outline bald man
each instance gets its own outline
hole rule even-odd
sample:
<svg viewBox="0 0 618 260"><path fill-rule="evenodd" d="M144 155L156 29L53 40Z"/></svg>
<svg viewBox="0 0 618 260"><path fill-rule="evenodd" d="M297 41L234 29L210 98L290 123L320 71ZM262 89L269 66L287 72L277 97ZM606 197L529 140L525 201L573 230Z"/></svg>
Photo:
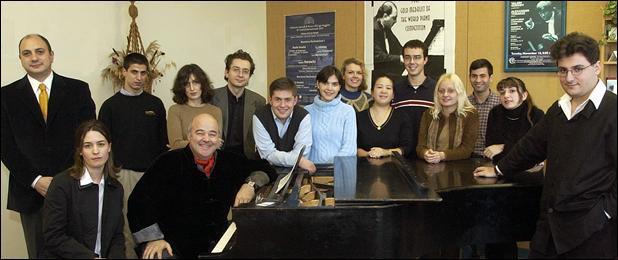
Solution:
<svg viewBox="0 0 618 260"><path fill-rule="evenodd" d="M42 218L42 205L52 178L72 165L74 148L72 144L76 130L80 123L95 118L95 106L87 83L82 81L57 74L52 68L55 56L49 42L44 36L37 34L28 34L19 41L19 58L26 73L21 79L1 88L1 159L8 169L9 175L7 209L19 212L29 258L37 258L43 249Z"/></svg>
<svg viewBox="0 0 618 260"><path fill-rule="evenodd" d="M129 224L136 242L143 250L142 257L146 259L158 258L167 255L179 258L196 258L201 253L209 252L228 226L227 215L230 207L249 202L253 199L256 189L276 179L276 173L265 160L249 160L240 155L219 150L221 145L218 121L209 114L200 114L193 119L188 132L189 143L185 148L168 151L158 158L139 181L129 199L128 206Z"/></svg>

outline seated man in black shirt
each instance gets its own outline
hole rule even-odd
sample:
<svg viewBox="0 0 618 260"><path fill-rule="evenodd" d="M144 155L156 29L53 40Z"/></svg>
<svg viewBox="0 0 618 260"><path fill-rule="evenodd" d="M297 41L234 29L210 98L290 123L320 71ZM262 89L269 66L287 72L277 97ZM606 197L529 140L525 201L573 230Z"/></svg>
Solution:
<svg viewBox="0 0 618 260"><path fill-rule="evenodd" d="M142 258L161 257L166 249L169 255L185 258L195 258L201 253L209 251L227 228L227 216L230 206L249 202L255 195L255 188L266 184L275 178L275 172L266 161L248 160L241 155L217 150L220 146L219 126L215 118L208 114L200 114L193 119L188 135L189 143L185 148L169 151L158 158L137 184L129 199L128 212L129 223L136 243L146 243Z"/></svg>

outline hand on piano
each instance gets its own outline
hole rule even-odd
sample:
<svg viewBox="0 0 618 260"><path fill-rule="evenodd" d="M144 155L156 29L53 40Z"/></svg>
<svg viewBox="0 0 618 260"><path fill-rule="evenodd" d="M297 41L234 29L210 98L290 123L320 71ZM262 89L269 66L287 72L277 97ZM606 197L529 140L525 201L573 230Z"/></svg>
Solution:
<svg viewBox="0 0 618 260"><path fill-rule="evenodd" d="M490 159L493 159L494 156L504 151L504 144L493 144L495 145L491 145L485 148L484 153L485 156Z"/></svg>
<svg viewBox="0 0 618 260"><path fill-rule="evenodd" d="M300 160L299 162L299 166L303 169L307 170L308 172L312 174L316 172L316 167L313 162L307 159L303 156Z"/></svg>
<svg viewBox="0 0 618 260"><path fill-rule="evenodd" d="M163 250L167 250L170 256L173 256L172 248L168 242L162 239L158 240L148 241L142 257L144 259L162 259L163 257Z"/></svg>
<svg viewBox="0 0 618 260"><path fill-rule="evenodd" d="M252 187L248 184L246 183L242 185L240 189L236 195L234 203L234 207L236 207L240 205L240 204L249 203L253 198L255 194L255 192L254 187Z"/></svg>
<svg viewBox="0 0 618 260"><path fill-rule="evenodd" d="M475 177L496 177L496 173L495 172L494 167L482 166L476 168L473 173Z"/></svg>

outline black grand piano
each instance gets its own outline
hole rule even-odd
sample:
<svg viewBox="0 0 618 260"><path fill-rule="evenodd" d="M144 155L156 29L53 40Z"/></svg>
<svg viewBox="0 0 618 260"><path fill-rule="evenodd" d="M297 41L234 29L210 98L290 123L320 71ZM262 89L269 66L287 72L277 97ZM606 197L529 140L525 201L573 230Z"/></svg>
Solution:
<svg viewBox="0 0 618 260"><path fill-rule="evenodd" d="M282 173L275 184L261 189L255 202L232 210L232 220L236 226L236 230L222 252L200 255L207 258L228 257L302 257L363 257L390 258L427 256L442 248L478 244L531 240L538 216L543 174L525 172L508 179L484 178L474 178L472 172L478 166L491 163L483 159L472 159L430 164L420 160L408 161L399 156L380 159L371 159L352 157L336 157L332 166L319 167L317 173L311 176L306 172L296 170L284 191L275 194L277 184L286 174ZM307 207L301 199L307 179L334 175L334 183L331 189L322 184L311 185L318 191L318 205ZM334 206L326 206L325 197L334 197Z"/></svg>

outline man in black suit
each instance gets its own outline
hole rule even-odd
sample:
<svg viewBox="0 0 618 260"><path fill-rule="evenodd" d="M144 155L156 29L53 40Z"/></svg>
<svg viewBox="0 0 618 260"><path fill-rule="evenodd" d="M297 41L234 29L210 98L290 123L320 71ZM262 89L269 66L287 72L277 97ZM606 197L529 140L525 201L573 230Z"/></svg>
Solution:
<svg viewBox="0 0 618 260"><path fill-rule="evenodd" d="M47 39L37 34L29 34L21 39L19 45L19 58L27 75L1 89L1 159L10 172L7 208L20 213L21 220L29 256L31 258L36 258L43 248L41 208L49 185L53 177L73 164L73 140L76 129L81 122L95 118L95 105L91 97L88 84L82 81L69 78L53 73L51 66L54 60L54 54Z"/></svg>
<svg viewBox="0 0 618 260"><path fill-rule="evenodd" d="M530 168L540 162L547 160L541 200L541 210L534 235L530 244L530 258L558 258L617 259L617 176L618 154L616 145L618 128L616 107L617 103L616 95L607 90L605 84L599 77L601 66L599 60L599 45L594 38L578 32L573 32L558 40L550 49L550 55L558 67L557 76L565 94L548 109L544 117L493 167L478 167L474 172L474 176L495 177L499 175L509 176Z"/></svg>

